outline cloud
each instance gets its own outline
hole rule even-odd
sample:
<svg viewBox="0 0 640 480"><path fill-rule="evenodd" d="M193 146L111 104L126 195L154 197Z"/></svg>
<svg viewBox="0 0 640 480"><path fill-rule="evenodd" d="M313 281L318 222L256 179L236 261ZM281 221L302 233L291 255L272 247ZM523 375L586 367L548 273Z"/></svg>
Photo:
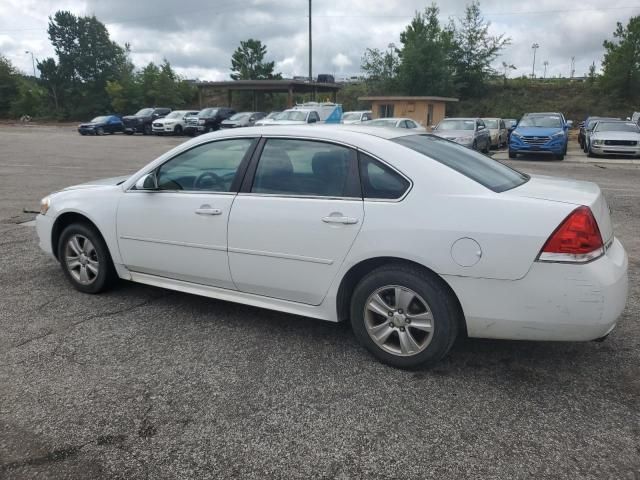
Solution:
<svg viewBox="0 0 640 480"><path fill-rule="evenodd" d="M0 4L0 53L7 56L22 71L31 72L31 56L24 53L27 49L40 59L54 55L46 33L48 17L60 9L67 9L79 15L95 15L108 26L112 38L121 44L130 43L134 64L141 66L150 61L159 62L166 58L184 76L211 80L228 78L231 54L241 41L250 38L260 39L268 48L267 59L276 62L276 68L286 76L306 75L308 70L308 21L307 2L299 0L191 0L181 3L170 0L3 0ZM540 45L536 55L536 73L542 74L542 61L549 61L547 76L568 75L573 56L576 62L576 75L585 74L593 61L598 66L603 54L602 41L611 36L617 21L626 23L631 15L640 15L640 8L630 8L627 0L583 0L579 6L550 0L486 0L480 5L485 17L492 22L490 30L493 34L505 33L512 41L495 64L497 68L503 60L518 67L509 75L514 76L531 73L533 57L531 44L535 42ZM361 56L367 47L386 49L390 42L398 44L400 34L415 13L429 4L429 0L316 0L313 4L313 73L334 73L346 76L359 74ZM461 17L468 0L440 1L442 22Z"/></svg>

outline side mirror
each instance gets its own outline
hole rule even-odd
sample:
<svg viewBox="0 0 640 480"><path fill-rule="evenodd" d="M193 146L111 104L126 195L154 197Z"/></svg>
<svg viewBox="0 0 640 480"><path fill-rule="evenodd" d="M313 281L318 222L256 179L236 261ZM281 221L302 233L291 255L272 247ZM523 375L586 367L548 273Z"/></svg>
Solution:
<svg viewBox="0 0 640 480"><path fill-rule="evenodd" d="M154 171L145 175L140 178L136 181L135 186L136 190L157 190L158 188L157 179Z"/></svg>
<svg viewBox="0 0 640 480"><path fill-rule="evenodd" d="M477 128L478 131L484 130L485 128L486 127L482 125L478 125Z"/></svg>
<svg viewBox="0 0 640 480"><path fill-rule="evenodd" d="M631 118L630 117L626 117L626 121L631 121Z"/></svg>
<svg viewBox="0 0 640 480"><path fill-rule="evenodd" d="M431 125L431 130L435 130L437 126L438 125Z"/></svg>
<svg viewBox="0 0 640 480"><path fill-rule="evenodd" d="M314 117L310 118L309 117L308 123L316 123L317 121L318 120Z"/></svg>
<svg viewBox="0 0 640 480"><path fill-rule="evenodd" d="M567 122L567 126L570 128L573 128L574 122L572 120L568 120Z"/></svg>

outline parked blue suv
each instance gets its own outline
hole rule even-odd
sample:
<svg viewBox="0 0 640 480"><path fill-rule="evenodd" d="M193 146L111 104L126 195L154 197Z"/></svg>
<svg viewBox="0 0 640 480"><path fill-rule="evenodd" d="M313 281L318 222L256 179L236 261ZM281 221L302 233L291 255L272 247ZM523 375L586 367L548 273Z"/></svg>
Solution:
<svg viewBox="0 0 640 480"><path fill-rule="evenodd" d="M543 153L552 154L557 160L563 160L567 150L568 140L568 132L569 126L561 113L530 113L524 115L512 133L509 142L509 158L516 158L519 153Z"/></svg>

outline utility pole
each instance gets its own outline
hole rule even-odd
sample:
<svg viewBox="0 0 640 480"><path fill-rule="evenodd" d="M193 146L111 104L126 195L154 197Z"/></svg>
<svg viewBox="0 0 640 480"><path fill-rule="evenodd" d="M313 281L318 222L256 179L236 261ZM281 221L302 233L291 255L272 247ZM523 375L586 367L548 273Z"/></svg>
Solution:
<svg viewBox="0 0 640 480"><path fill-rule="evenodd" d="M312 81L313 77L312 76L312 0L309 0L309 21L308 25L309 45L309 60L308 58L309 66L309 74L308 72L309 81Z"/></svg>
<svg viewBox="0 0 640 480"><path fill-rule="evenodd" d="M25 54L30 54L32 59L33 75L35 79L36 76L35 62L33 52L29 51L25 51Z"/></svg>
<svg viewBox="0 0 640 480"><path fill-rule="evenodd" d="M532 79L535 78L535 67L536 51L539 47L539 45L538 43L534 43L532 46L533 52L533 60L532 75Z"/></svg>
<svg viewBox="0 0 640 480"><path fill-rule="evenodd" d="M549 62L545 60L543 63L544 67L544 71L543 78L546 79L546 76L547 68L549 64Z"/></svg>
<svg viewBox="0 0 640 480"><path fill-rule="evenodd" d="M571 65L570 78L572 79L575 73L575 56L572 56L571 59Z"/></svg>

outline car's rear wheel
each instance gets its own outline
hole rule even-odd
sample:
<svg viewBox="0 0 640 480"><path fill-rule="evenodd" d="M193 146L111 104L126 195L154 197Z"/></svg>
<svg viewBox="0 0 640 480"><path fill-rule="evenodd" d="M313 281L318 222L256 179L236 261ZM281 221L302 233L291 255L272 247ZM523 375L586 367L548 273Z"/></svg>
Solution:
<svg viewBox="0 0 640 480"><path fill-rule="evenodd" d="M182 135L183 130L182 127L183 126L177 125L174 129L174 135Z"/></svg>
<svg viewBox="0 0 640 480"><path fill-rule="evenodd" d="M85 224L79 223L70 225L63 230L58 243L58 257L65 275L74 288L82 292L95 294L105 290L112 285L117 276L107 247L101 235L93 228Z"/></svg>
<svg viewBox="0 0 640 480"><path fill-rule="evenodd" d="M458 333L459 315L455 300L440 280L413 267L401 265L391 265L378 268L363 278L355 288L351 301L350 314L352 327L357 338L371 353L384 363L398 368L412 368L434 364L442 358L450 349Z"/></svg>
<svg viewBox="0 0 640 480"><path fill-rule="evenodd" d="M148 125L144 125L143 130L143 134L146 135L150 135L152 132L152 128L150 124L146 124Z"/></svg>

